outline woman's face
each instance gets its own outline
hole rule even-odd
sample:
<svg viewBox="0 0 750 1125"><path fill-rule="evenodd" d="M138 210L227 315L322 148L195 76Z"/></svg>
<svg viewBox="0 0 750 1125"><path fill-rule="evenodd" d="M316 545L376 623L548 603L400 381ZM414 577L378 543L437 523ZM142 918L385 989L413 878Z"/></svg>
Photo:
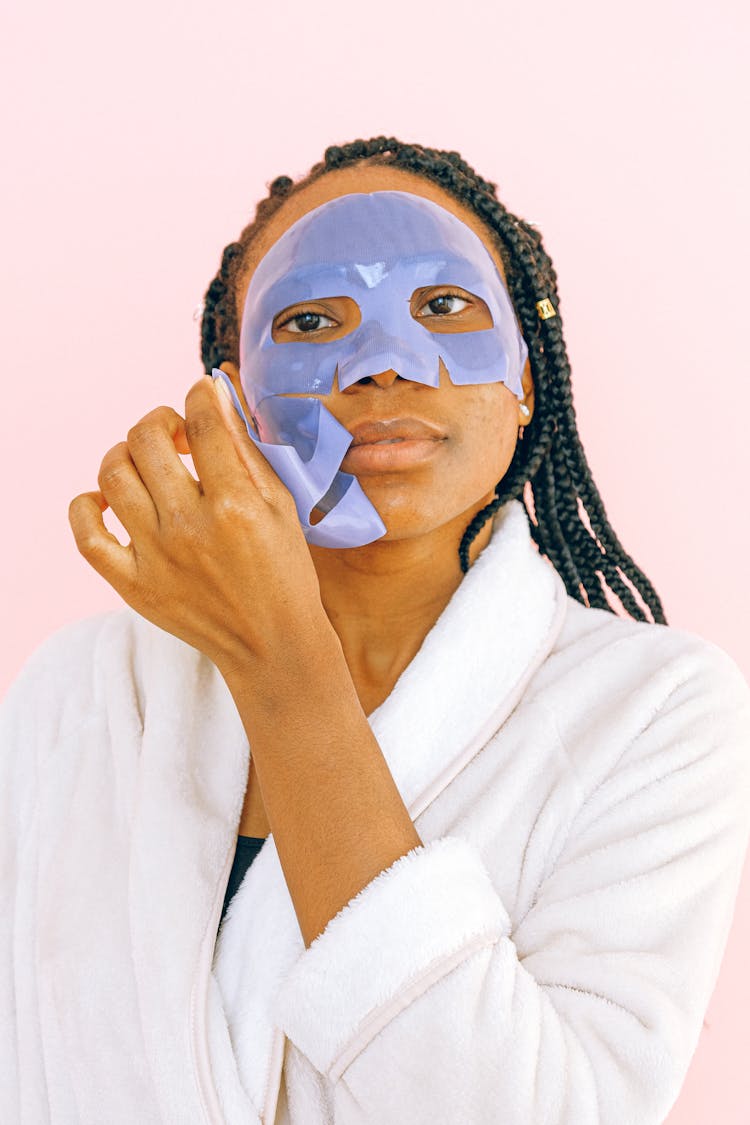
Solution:
<svg viewBox="0 0 750 1125"><path fill-rule="evenodd" d="M519 427L531 419L520 414L518 398L503 382L462 385L452 383L441 360L439 387L433 387L397 374L394 370L375 371L340 391L335 380L330 394L315 396L355 438L340 468L355 475L388 529L383 539L394 540L421 536L453 522L461 529L492 497L513 456ZM309 211L344 194L393 190L410 192L437 203L469 226L483 241L505 280L503 264L487 230L472 213L437 186L400 169L362 165L332 172L285 201L269 221L251 250L237 290L237 314L240 321L249 282L258 263L286 230ZM335 340L355 328L360 319L356 304L346 297L278 311L273 323L273 339L279 342ZM483 302L434 297L427 291L412 298L412 315L424 320L432 332L466 332L492 324ZM222 365L250 416L236 365L225 361ZM528 359L522 377L526 404L533 413L533 387ZM394 432L409 440L391 440L388 423Z"/></svg>

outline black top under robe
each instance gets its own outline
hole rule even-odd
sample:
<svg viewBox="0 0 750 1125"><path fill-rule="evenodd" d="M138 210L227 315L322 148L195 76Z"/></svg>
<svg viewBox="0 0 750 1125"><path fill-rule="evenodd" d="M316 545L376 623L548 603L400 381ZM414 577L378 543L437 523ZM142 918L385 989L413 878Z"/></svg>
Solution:
<svg viewBox="0 0 750 1125"><path fill-rule="evenodd" d="M234 860L230 873L219 925L223 922L225 914L231 900L238 889L249 867L265 842L265 838L260 838L238 835L237 844Z"/></svg>

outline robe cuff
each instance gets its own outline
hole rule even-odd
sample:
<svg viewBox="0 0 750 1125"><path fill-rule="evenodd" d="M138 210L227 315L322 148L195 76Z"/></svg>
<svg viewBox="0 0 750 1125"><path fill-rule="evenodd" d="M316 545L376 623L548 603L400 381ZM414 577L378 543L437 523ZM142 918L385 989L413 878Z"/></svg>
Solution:
<svg viewBox="0 0 750 1125"><path fill-rule="evenodd" d="M414 848L381 872L342 908L298 959L283 982L275 1002L275 1022L321 1073L336 1081L351 1062L385 1025L430 987L464 960L510 934L511 922L476 848L461 838L445 836Z"/></svg>

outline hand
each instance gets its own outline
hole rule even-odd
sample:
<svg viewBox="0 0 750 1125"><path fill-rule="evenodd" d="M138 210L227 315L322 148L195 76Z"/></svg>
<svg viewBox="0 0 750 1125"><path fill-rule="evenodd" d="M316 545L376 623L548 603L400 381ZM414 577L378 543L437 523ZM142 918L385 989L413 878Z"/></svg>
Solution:
<svg viewBox="0 0 750 1125"><path fill-rule="evenodd" d="M279 651L329 625L321 604L318 580L290 493L249 438L229 399L216 389L208 376L195 383L186 396L184 419L170 407L161 406L144 416L103 458L98 478L99 490L76 495L69 507L69 520L79 550L92 567L141 615L205 653L222 671L246 660L249 654L264 660L281 655ZM132 539L126 547L105 527L102 514L110 506ZM198 477L197 482L177 454L190 452Z"/></svg>

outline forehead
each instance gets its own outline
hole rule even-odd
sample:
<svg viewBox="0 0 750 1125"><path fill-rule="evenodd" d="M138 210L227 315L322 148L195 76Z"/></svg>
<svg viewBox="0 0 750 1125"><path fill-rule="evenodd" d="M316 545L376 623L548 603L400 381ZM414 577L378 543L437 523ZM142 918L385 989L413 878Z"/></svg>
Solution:
<svg viewBox="0 0 750 1125"><path fill-rule="evenodd" d="M240 319L248 286L258 264L287 230L307 214L325 203L345 195L383 191L405 192L430 200L449 212L472 231L484 244L505 282L506 276L500 253L491 233L473 212L437 185L420 177L393 167L362 164L330 172L287 199L268 221L248 251L244 269L238 279L236 295L238 317Z"/></svg>
<svg viewBox="0 0 750 1125"><path fill-rule="evenodd" d="M370 193L352 193L333 199L306 213L272 245L251 276L246 298L255 312L269 317L287 304L335 293L354 297L378 286L381 295L395 284L396 290L451 282L480 292L498 277L494 263L484 243L468 226L440 205L407 192L389 190Z"/></svg>

